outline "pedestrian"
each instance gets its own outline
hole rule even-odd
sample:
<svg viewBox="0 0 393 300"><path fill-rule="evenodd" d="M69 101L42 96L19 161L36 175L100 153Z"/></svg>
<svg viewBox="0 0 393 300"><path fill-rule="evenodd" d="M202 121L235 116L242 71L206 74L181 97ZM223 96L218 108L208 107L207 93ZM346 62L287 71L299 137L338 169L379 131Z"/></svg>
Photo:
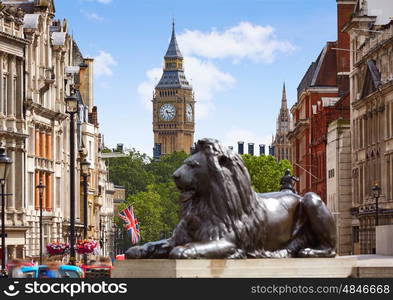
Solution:
<svg viewBox="0 0 393 300"><path fill-rule="evenodd" d="M59 272L59 263L54 259L49 259L47 263L47 266L48 268L44 274L43 273L43 278L61 278L61 276Z"/></svg>
<svg viewBox="0 0 393 300"><path fill-rule="evenodd" d="M21 269L23 265L23 261L19 259L15 259L14 258L13 263L12 273L10 274L12 278L24 278L24 275Z"/></svg>
<svg viewBox="0 0 393 300"><path fill-rule="evenodd" d="M98 265L104 267L111 267L112 265L112 263L110 257L101 256L99 257L99 261Z"/></svg>

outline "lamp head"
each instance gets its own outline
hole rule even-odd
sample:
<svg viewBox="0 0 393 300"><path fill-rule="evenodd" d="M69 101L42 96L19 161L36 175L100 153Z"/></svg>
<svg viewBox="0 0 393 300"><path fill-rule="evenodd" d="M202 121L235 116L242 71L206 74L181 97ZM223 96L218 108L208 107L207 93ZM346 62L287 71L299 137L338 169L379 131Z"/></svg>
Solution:
<svg viewBox="0 0 393 300"><path fill-rule="evenodd" d="M13 163L12 159L6 155L6 149L1 144L0 146L0 181L4 182L7 178L11 164Z"/></svg>
<svg viewBox="0 0 393 300"><path fill-rule="evenodd" d="M72 95L66 97L65 100L68 114L69 113L76 113L78 110L78 100L74 93L70 94Z"/></svg>
<svg viewBox="0 0 393 300"><path fill-rule="evenodd" d="M376 184L372 187L372 190L374 198L379 198L381 190L381 188L378 183L374 183Z"/></svg>
<svg viewBox="0 0 393 300"><path fill-rule="evenodd" d="M38 185L35 187L39 190L39 194L41 198L42 197L45 189L46 187L43 183L41 179L39 185Z"/></svg>

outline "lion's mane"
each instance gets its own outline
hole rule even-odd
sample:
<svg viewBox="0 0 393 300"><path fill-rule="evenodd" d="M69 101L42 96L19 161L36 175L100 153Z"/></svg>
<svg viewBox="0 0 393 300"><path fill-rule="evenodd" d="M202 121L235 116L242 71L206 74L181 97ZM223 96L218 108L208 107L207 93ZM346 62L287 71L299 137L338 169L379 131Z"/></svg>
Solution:
<svg viewBox="0 0 393 300"><path fill-rule="evenodd" d="M265 234L263 231L264 210L257 201L257 196L251 186L251 182L249 174L240 155L229 149L222 146L217 140L211 139L198 140L193 154L201 151L206 156L208 167L209 184L208 193L184 205L182 209L182 218L199 218L203 216L203 223L200 219L196 222L199 227L200 237L201 240L206 240L219 238L229 233L233 233L235 237L235 242L239 248L243 249L246 253L255 252L263 249L263 242ZM213 229L216 232L206 232Z"/></svg>

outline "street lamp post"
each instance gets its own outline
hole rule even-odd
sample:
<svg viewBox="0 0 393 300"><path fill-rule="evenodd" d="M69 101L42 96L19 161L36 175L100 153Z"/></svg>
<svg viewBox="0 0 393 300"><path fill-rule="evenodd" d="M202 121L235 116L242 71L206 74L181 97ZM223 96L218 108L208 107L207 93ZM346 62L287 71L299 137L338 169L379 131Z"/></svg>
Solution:
<svg viewBox="0 0 393 300"><path fill-rule="evenodd" d="M74 93L73 93L65 99L67 107L67 112L70 116L70 263L75 264L76 257L75 252L75 129L74 116L78 110L78 102L76 97Z"/></svg>
<svg viewBox="0 0 393 300"><path fill-rule="evenodd" d="M42 180L40 180L39 186L35 187L39 190L39 194L40 216L39 220L40 230L40 265L42 265L43 261L42 257L43 255L43 219L42 212L43 214L43 194L46 187L42 182Z"/></svg>
<svg viewBox="0 0 393 300"><path fill-rule="evenodd" d="M87 239L88 225L88 180L90 168L90 162L88 162L85 157L85 159L80 163L81 167L81 171L83 179L83 193L84 213L84 229L83 236L84 234L84 239ZM87 264L87 256L85 253L83 257L84 263L86 266Z"/></svg>
<svg viewBox="0 0 393 300"><path fill-rule="evenodd" d="M379 226L379 199L381 191L381 187L376 183L372 188L373 195L375 199L376 213L376 215L375 226Z"/></svg>
<svg viewBox="0 0 393 300"><path fill-rule="evenodd" d="M7 156L6 153L6 149L2 146L0 146L0 182L1 186L2 206L2 211L1 216L2 224L1 233L2 255L2 260L1 271L4 275L5 271L5 257L6 259L5 251L6 247L5 238L6 235L5 228L5 184L11 164L13 163L12 159Z"/></svg>

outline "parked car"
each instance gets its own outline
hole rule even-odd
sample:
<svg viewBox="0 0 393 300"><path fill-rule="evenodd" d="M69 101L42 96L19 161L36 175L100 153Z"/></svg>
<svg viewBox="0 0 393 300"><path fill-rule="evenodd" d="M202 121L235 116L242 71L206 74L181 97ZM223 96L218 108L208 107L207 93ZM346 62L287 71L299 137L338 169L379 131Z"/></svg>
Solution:
<svg viewBox="0 0 393 300"><path fill-rule="evenodd" d="M21 270L26 278L46 278L46 272L48 271L48 267L45 265L41 265L37 266L26 266L21 268ZM61 265L58 270L60 274L61 278L83 278L84 274L82 269L78 267L69 265Z"/></svg>

